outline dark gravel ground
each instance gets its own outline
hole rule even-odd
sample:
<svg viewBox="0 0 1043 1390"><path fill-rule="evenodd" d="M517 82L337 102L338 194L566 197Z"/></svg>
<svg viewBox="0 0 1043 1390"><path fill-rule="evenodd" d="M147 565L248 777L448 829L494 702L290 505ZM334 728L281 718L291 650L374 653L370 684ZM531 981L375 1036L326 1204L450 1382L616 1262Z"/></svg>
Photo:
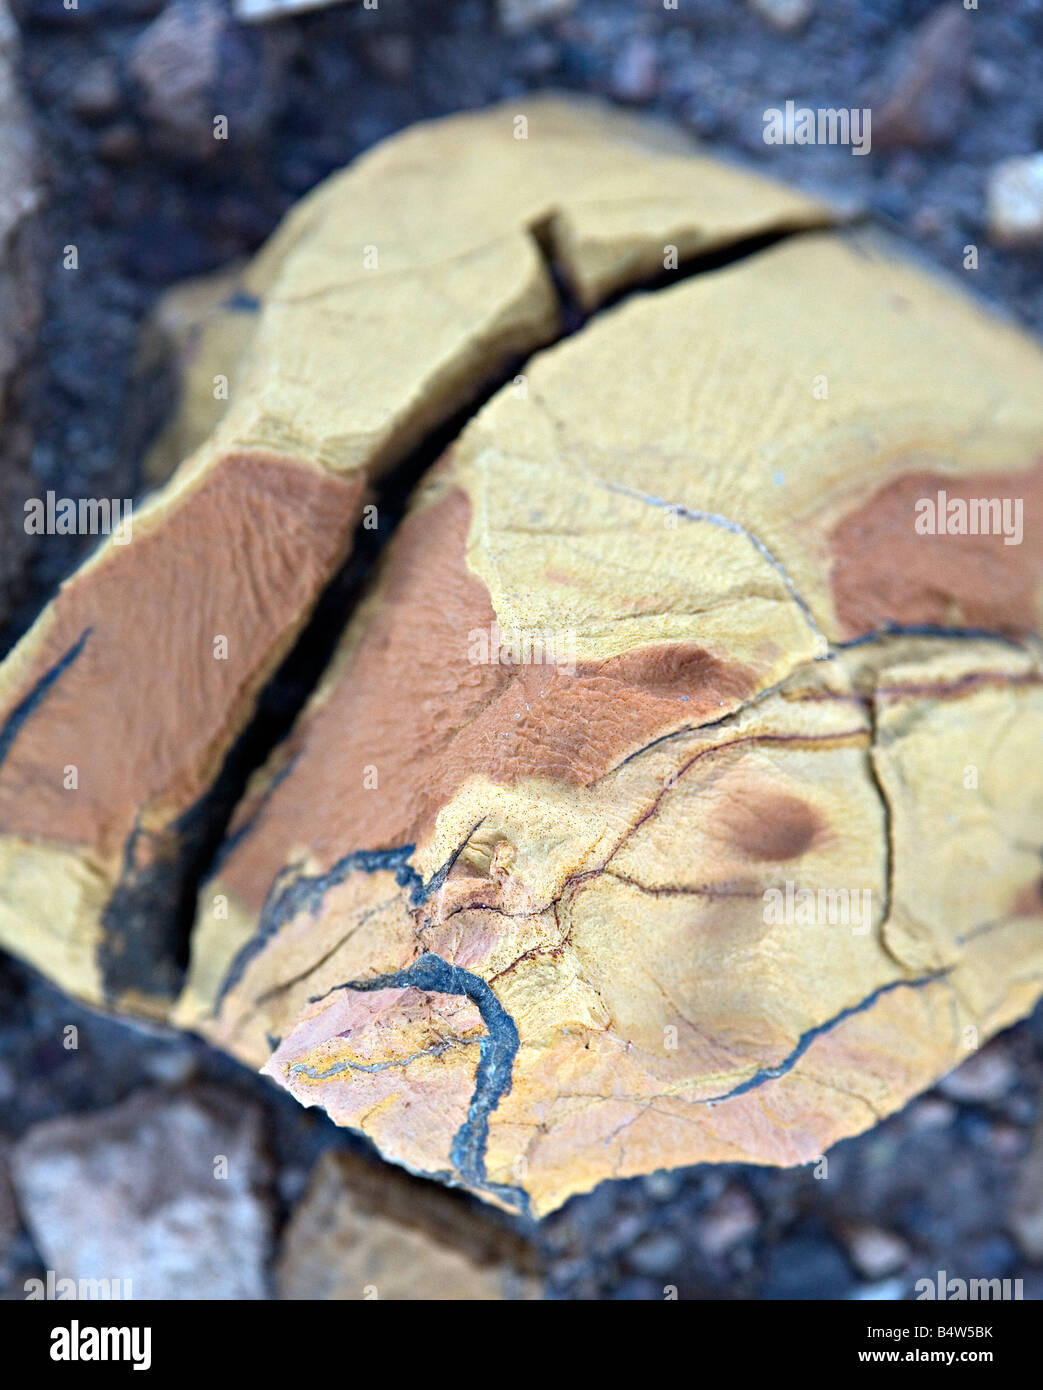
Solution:
<svg viewBox="0 0 1043 1390"><path fill-rule="evenodd" d="M940 62L920 54L917 70L940 69L890 147L859 158L838 147L767 147L762 140L762 112L791 98L799 105L862 106L892 91L933 0L821 0L798 33L780 34L739 0L680 0L676 12L636 0L580 0L563 19L505 36L492 5L476 0L381 0L378 11L341 7L258 28L240 28L212 0L189 0L164 64L140 40L161 9L160 0L83 0L71 11L58 0L21 0L25 80L39 123L50 195L41 236L49 273L47 311L31 398L38 486L69 495L129 496L136 488L140 422L154 407L130 371L141 321L164 286L252 251L300 194L376 140L413 121L550 86L596 93L670 117L723 154L875 214L934 262L1037 330L1043 329L1043 253L991 247L985 223L985 177L997 160L1043 147L1043 0L1011 0L964 12ZM682 1298L907 1297L919 1277L1022 1278L1025 1298L1043 1297L1043 1266L1021 1253L1008 1225L1012 1191L1043 1158L1031 1145L1043 1083L1043 1009L976 1057L967 1083L946 1086L830 1155L827 1176L725 1166L608 1184L546 1221L535 1238L546 1258L550 1294L567 1298L660 1298L671 1283ZM10 961L0 964L0 1132L15 1137L42 1118L106 1106L144 1085L179 1085L191 1075L215 1079L267 1108L281 1216L291 1208L320 1149L353 1140L193 1040L141 1032L78 1009ZM3 652L78 558L70 538L53 537L35 551L22 607L0 640ZM6 1295L21 1297L21 1279L41 1261L23 1234ZM231 139L212 141L212 111L228 113ZM80 272L62 270L62 247L78 246ZM980 269L963 272L964 247L980 247ZM79 1050L62 1048L62 1028L80 1027Z"/></svg>

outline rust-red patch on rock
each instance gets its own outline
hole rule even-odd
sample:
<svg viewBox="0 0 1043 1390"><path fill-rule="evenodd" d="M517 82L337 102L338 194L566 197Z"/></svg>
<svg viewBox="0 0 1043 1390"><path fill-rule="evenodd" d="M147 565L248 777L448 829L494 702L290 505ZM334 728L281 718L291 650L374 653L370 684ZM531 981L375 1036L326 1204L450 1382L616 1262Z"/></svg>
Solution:
<svg viewBox="0 0 1043 1390"><path fill-rule="evenodd" d="M832 590L843 637L854 637L890 624L976 627L1005 632L1035 631L1039 624L1040 583L1043 578L1043 460L1027 471L952 477L929 473L908 474L884 486L838 523L830 538L833 557ZM935 535L916 531L917 504L928 498L938 514L938 493L957 504L979 500L1020 502L1023 532L1019 544L1008 544L1005 534L958 534L942 529L946 517L935 515Z"/></svg>
<svg viewBox="0 0 1043 1390"><path fill-rule="evenodd" d="M560 663L514 665L476 659L476 635L489 633L496 618L488 591L465 561L471 507L463 491L454 490L405 519L389 548L380 602L340 679L294 734L295 767L264 802L253 827L226 863L221 877L242 900L256 909L291 849L306 847L324 868L355 849L384 848L418 841L441 808L467 779L479 772L500 783L515 783L528 776L554 778L576 786L589 784L636 749L665 732L724 713L755 689L756 674L689 643L649 647L572 671Z"/></svg>
<svg viewBox="0 0 1043 1390"><path fill-rule="evenodd" d="M339 478L273 455L239 454L226 457L159 517L140 519L128 544L113 547L64 586L50 609L50 621L24 680L3 713L8 717L62 658L82 642L79 652L18 727L0 771L0 832L89 848L108 864L117 861L140 813L150 811L166 819L182 813L208 787L269 662L306 614L342 557L354 527L364 486L362 477ZM214 655L216 638L227 638L227 660ZM76 788L66 787L65 767L76 767Z"/></svg>
<svg viewBox="0 0 1043 1390"><path fill-rule="evenodd" d="M731 801L721 812L721 829L732 846L751 859L758 861L785 861L801 857L820 839L825 830L820 813L812 806L798 797L783 793L768 793L757 799Z"/></svg>

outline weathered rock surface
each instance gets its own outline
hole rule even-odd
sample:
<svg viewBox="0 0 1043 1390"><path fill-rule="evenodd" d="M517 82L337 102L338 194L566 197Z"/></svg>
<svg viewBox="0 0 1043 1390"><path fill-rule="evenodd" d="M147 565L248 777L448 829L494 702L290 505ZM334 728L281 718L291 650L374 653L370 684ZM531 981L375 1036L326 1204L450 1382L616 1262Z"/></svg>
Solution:
<svg viewBox="0 0 1043 1390"><path fill-rule="evenodd" d="M0 625L5 620L18 593L19 580L27 557L28 541L24 526L24 501L33 491L29 466L31 439L22 413L25 369L37 332L41 311L41 287L39 261L33 238L34 217L41 199L34 138L29 114L17 85L15 66L18 33L5 0L0 0Z"/></svg>
<svg viewBox="0 0 1043 1390"><path fill-rule="evenodd" d="M308 1191L298 1205L284 1236L277 1272L278 1297L289 1300L394 1300L481 1301L540 1298L541 1289L537 1264L531 1248L511 1233L484 1220L457 1195L350 1154L327 1151L318 1163Z"/></svg>
<svg viewBox="0 0 1043 1390"><path fill-rule="evenodd" d="M1043 918L1038 888L1043 792L1031 768L1043 733L1043 696L1035 638L1040 623L1043 360L1034 344L865 239L811 233L610 311L534 361L480 412L426 483L390 546L380 580L292 736L248 793L217 874L201 895L191 978L177 1016L343 1123L363 1129L388 1157L541 1214L598 1180L701 1160L799 1164L897 1108L1035 1002L1043 975ZM918 532L919 500L1022 499L1020 545L999 534L954 535Z"/></svg>
<svg viewBox="0 0 1043 1390"><path fill-rule="evenodd" d="M174 1017L372 1139L389 1159L538 1215L603 1179L707 1160L800 1164L894 1110L1034 1004L1043 974L1040 618L1043 562L1043 360L1036 345L865 237L809 232L607 311L530 363L479 412L421 487L371 590L291 736L253 780L199 903L190 976ZM155 944L128 931L127 887L177 840L178 818L201 796L270 663L346 545L368 482L507 364L557 331L548 247L584 307L697 251L824 219L816 205L674 150L629 122L553 105L530 107L527 141L507 109L418 129L380 148L303 203L242 283L264 308L228 350L235 387L220 419L187 403L178 428L197 444L123 553L109 547L71 583L0 676L11 692L7 765L0 769L0 848L25 882L8 913L6 937L82 994L141 1005L137 979ZM77 820L45 781L72 736L104 751L91 814ZM90 906L32 927L34 906L70 862L96 875ZM235 632L227 685L204 682L199 654L247 608L255 626ZM148 619L171 609L170 635L159 658ZM226 310L203 310L205 336Z"/></svg>
<svg viewBox="0 0 1043 1390"><path fill-rule="evenodd" d="M394 464L519 357L556 335L560 313L543 248L551 250L577 297L590 308L623 285L662 269L665 244L688 256L757 234L825 221L821 205L769 183L680 152L669 134L579 104L528 102L420 126L377 148L298 204L223 305L202 313L197 366L171 430L188 453L165 488L135 515L131 543L107 542L63 589L0 669L0 939L77 996L151 1014L164 1011L176 983L176 915L188 859L206 833L209 789L258 696L349 548L370 480ZM213 406L217 375L228 383L229 400Z"/></svg>
<svg viewBox="0 0 1043 1390"><path fill-rule="evenodd" d="M266 1192L267 1166L260 1145L260 1110L213 1086L176 1094L141 1092L113 1109L57 1119L35 1126L14 1150L13 1175L20 1206L40 1252L57 1279L130 1281L129 1295L136 1299L258 1299L266 1297L265 1271L272 1232L272 1213Z"/></svg>

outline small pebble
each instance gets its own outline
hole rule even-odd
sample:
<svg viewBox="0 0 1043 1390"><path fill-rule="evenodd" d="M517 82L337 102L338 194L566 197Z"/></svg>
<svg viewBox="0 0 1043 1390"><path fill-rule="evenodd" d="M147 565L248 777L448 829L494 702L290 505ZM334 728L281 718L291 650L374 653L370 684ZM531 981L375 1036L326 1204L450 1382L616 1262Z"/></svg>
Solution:
<svg viewBox="0 0 1043 1390"><path fill-rule="evenodd" d="M1006 247L1029 248L1043 246L1043 151L1032 155L1004 160L994 166L990 172L987 185L987 216L990 238L995 244Z"/></svg>

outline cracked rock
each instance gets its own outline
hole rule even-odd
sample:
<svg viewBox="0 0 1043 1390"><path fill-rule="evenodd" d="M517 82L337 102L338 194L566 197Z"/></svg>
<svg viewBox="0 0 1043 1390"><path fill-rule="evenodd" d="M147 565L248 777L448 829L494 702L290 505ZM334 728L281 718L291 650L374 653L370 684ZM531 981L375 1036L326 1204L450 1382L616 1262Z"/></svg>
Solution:
<svg viewBox="0 0 1043 1390"><path fill-rule="evenodd" d="M188 370L179 407L151 460L154 478L176 467L163 489L67 583L0 669L0 939L78 997L150 1015L165 1013L177 985L180 918L214 820L212 784L266 684L304 625L317 598L347 556L372 483L561 328L547 255L553 255L578 300L591 309L613 292L662 270L665 244L687 258L755 235L825 222L829 212L812 199L689 153L668 132L582 103L529 98L523 103L421 125L376 148L304 198L244 272L185 291L179 308Z"/></svg>
<svg viewBox="0 0 1043 1390"><path fill-rule="evenodd" d="M265 1270L271 1236L271 1211L267 1195L268 1169L260 1147L261 1110L214 1086L178 1094L141 1092L112 1109L48 1121L33 1128L14 1148L13 1177L20 1205L37 1247L57 1279L130 1281L120 1296L141 1299L260 1299L266 1297Z"/></svg>
<svg viewBox="0 0 1043 1390"><path fill-rule="evenodd" d="M481 1301L540 1298L542 1288L533 1251L523 1240L478 1215L462 1198L352 1154L329 1151L319 1160L308 1190L297 1206L284 1236L277 1272L279 1298L288 1300Z"/></svg>
<svg viewBox="0 0 1043 1390"><path fill-rule="evenodd" d="M248 791L216 875L202 888L189 985L176 1015L414 1170L450 1174L490 1199L540 1214L602 1179L700 1161L803 1163L902 1105L964 1058L969 1033L984 1037L1033 1007L1043 962L1038 874L1043 805L1029 767L1043 730L1039 664L1040 536L920 534L913 526L920 498L1040 497L1043 364L1033 343L901 262L876 240L812 232L615 308L527 365L524 392L509 384L475 417L424 483L389 548L377 582L289 740ZM833 370L828 399L815 398L816 377ZM769 409L743 410L753 382Z"/></svg>
<svg viewBox="0 0 1043 1390"><path fill-rule="evenodd" d="M504 381L423 479L327 669L287 739L253 775L198 897L189 975L172 1017L370 1139L387 1159L537 1217L601 1180L704 1162L805 1163L903 1105L1036 1002L1043 972L1040 626L1043 488L1043 362L1037 345L865 233L834 233L821 206L687 152L655 128L587 106L534 102L422 126L377 148L307 198L226 296L201 294L172 457L190 450L124 550L110 547L73 579L2 670L8 756L0 771L0 930L28 957L82 995L140 1008L155 951L143 905L262 682L347 546L371 482L495 380ZM79 800L62 796L47 779L72 738L103 751ZM215 411L199 388L224 359L230 398ZM569 291L568 320L584 324L552 348L562 316L548 262ZM233 632L221 678L208 663L212 634ZM605 300L649 279L656 287L593 314ZM59 910L34 928L44 880ZM155 650L155 613L169 614L162 653ZM676 269L714 249L724 264Z"/></svg>

